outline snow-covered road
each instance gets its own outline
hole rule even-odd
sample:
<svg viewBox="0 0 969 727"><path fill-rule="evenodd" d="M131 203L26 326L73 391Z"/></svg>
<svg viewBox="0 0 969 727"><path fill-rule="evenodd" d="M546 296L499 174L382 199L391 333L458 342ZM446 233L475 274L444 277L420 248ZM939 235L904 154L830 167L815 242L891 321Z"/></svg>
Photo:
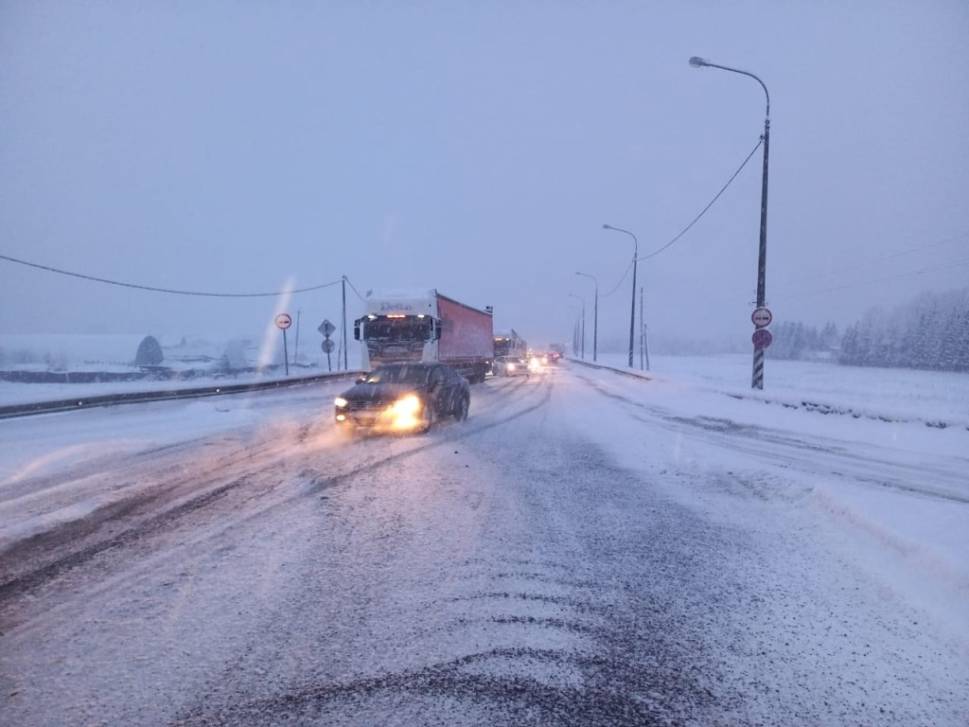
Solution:
<svg viewBox="0 0 969 727"><path fill-rule="evenodd" d="M0 724L355 724L965 724L969 708L969 433L835 417L741 401L572 365L535 378L496 380L473 388L472 417L421 437L345 440L332 429L329 404L340 384L198 402L170 402L0 422Z"/></svg>

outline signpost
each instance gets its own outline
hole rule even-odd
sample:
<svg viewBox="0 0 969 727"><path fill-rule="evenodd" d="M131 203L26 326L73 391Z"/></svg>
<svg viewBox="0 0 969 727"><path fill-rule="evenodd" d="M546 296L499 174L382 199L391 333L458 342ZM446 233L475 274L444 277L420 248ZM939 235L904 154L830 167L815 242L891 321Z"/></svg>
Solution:
<svg viewBox="0 0 969 727"><path fill-rule="evenodd" d="M772 336L767 329L773 319L771 311L761 303L751 314L751 320L756 329L751 339L754 345L754 360L752 382L752 388L763 390L763 378L765 349L771 345Z"/></svg>
<svg viewBox="0 0 969 727"><path fill-rule="evenodd" d="M328 371L332 371L331 360L331 354L335 348L335 344L332 339L326 338L321 344L321 349L326 353L327 361Z"/></svg>
<svg viewBox="0 0 969 727"><path fill-rule="evenodd" d="M324 337L321 347L326 354L327 358L328 371L332 371L331 358L331 354L336 344L329 338L336 329L335 325L325 318L318 328L318 330Z"/></svg>
<svg viewBox="0 0 969 727"><path fill-rule="evenodd" d="M280 313L275 318L275 326L281 330L283 335L284 351L285 375L289 377L288 352L286 330L292 326L292 317L287 313Z"/></svg>

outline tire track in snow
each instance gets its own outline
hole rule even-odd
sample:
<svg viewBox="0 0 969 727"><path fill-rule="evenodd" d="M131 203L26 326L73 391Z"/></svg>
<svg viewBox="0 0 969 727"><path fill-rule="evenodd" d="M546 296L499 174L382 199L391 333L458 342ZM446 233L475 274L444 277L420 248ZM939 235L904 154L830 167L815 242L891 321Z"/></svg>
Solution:
<svg viewBox="0 0 969 727"><path fill-rule="evenodd" d="M263 517L272 509L285 505L292 499L318 493L428 450L445 446L522 417L545 405L551 396L551 383L546 381L538 401L522 409L480 425L464 426L456 430L447 425L434 433L442 436L391 455L370 457L363 463L351 463L349 469L333 475L317 476L311 467L319 456L310 440L313 435L325 437L328 427L318 422L301 425L292 437L311 452L293 452L291 445L272 441L246 448L242 464L237 451L228 453L201 470L186 471L180 459L158 470L152 457L140 464L151 469L141 477L173 472L180 476L174 481L159 483L148 493L141 493L96 510L87 518L35 536L0 554L3 572L16 574L0 583L0 608L23 594L32 592L46 583L110 550L117 550L142 541L171 527L198 511L226 500L229 494L281 469L283 476L276 481L294 477L308 484L303 488L293 488L285 498L275 500L245 518ZM84 545L83 539L96 533L106 524L154 507L188 484L203 489L186 499L176 499L174 504L106 537ZM24 567L38 550L48 553L66 545L67 552L33 567ZM522 387L526 381L517 381L499 389L495 407ZM162 451L181 458L189 449L180 445L149 450L146 454ZM243 472L236 476L211 478L232 465ZM217 537L220 532L239 523L236 517L217 531L206 534L205 539ZM350 454L372 454L372 448L351 447ZM250 499L263 500L268 493L262 491ZM250 464L267 458L267 462L254 469Z"/></svg>

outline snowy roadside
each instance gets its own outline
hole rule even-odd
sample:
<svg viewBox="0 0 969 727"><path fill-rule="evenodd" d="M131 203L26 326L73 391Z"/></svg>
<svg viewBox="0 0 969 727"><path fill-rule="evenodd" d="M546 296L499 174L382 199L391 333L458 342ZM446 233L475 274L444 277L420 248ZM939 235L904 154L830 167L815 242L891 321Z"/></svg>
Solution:
<svg viewBox="0 0 969 727"><path fill-rule="evenodd" d="M787 361L769 361L770 374L766 391L755 391L749 388L750 360L746 355L687 356L654 356L650 372L627 367L625 354L599 354L597 363L572 359L577 363L609 368L636 376L661 380L693 388L803 411L892 422L913 422L940 429L951 427L969 429L969 375L959 373L842 366L825 362Z"/></svg>
<svg viewBox="0 0 969 727"><path fill-rule="evenodd" d="M917 423L825 416L806 410L762 406L756 400L732 398L710 389L659 378L639 381L606 369L569 365L575 375L589 385L574 409L583 420L596 420L598 436L629 465L642 467L644 460L660 472L697 470L710 485L702 495L712 510L743 517L749 502L772 503L777 517L790 517L793 527L803 528L803 515L809 514L816 537L849 560L863 563L887 588L926 610L969 644L969 435L963 428L933 429ZM615 416L618 401L628 416L659 427L630 427L628 418ZM682 501L696 505L696 491L674 491Z"/></svg>

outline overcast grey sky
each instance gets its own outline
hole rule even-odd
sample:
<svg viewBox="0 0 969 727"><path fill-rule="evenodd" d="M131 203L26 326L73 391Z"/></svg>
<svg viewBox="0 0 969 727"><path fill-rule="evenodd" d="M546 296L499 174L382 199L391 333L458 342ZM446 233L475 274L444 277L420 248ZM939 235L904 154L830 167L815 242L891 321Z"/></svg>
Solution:
<svg viewBox="0 0 969 727"><path fill-rule="evenodd" d="M497 324L543 340L567 338L576 305L566 294L592 291L574 270L598 274L604 293L617 282L632 255L629 238L601 230L603 221L637 231L644 253L666 242L707 202L758 140L763 120L763 92L748 78L686 64L691 54L755 71L773 94L767 298L778 319L849 321L871 305L897 303L923 289L965 286L969 273L969 2L902 2L508 2L504 3L2 2L0 11L0 252L93 274L162 286L234 291L276 289L292 277L298 287L348 275L360 289L426 285L478 306L495 305ZM690 337L749 336L749 307L754 298L760 179L759 155L702 221L675 246L644 266L649 321L653 332ZM274 303L172 298L74 281L0 262L0 332L260 333ZM628 325L629 279L600 309L601 337L620 339ZM289 306L315 319L338 314L338 295L329 291L301 296Z"/></svg>

